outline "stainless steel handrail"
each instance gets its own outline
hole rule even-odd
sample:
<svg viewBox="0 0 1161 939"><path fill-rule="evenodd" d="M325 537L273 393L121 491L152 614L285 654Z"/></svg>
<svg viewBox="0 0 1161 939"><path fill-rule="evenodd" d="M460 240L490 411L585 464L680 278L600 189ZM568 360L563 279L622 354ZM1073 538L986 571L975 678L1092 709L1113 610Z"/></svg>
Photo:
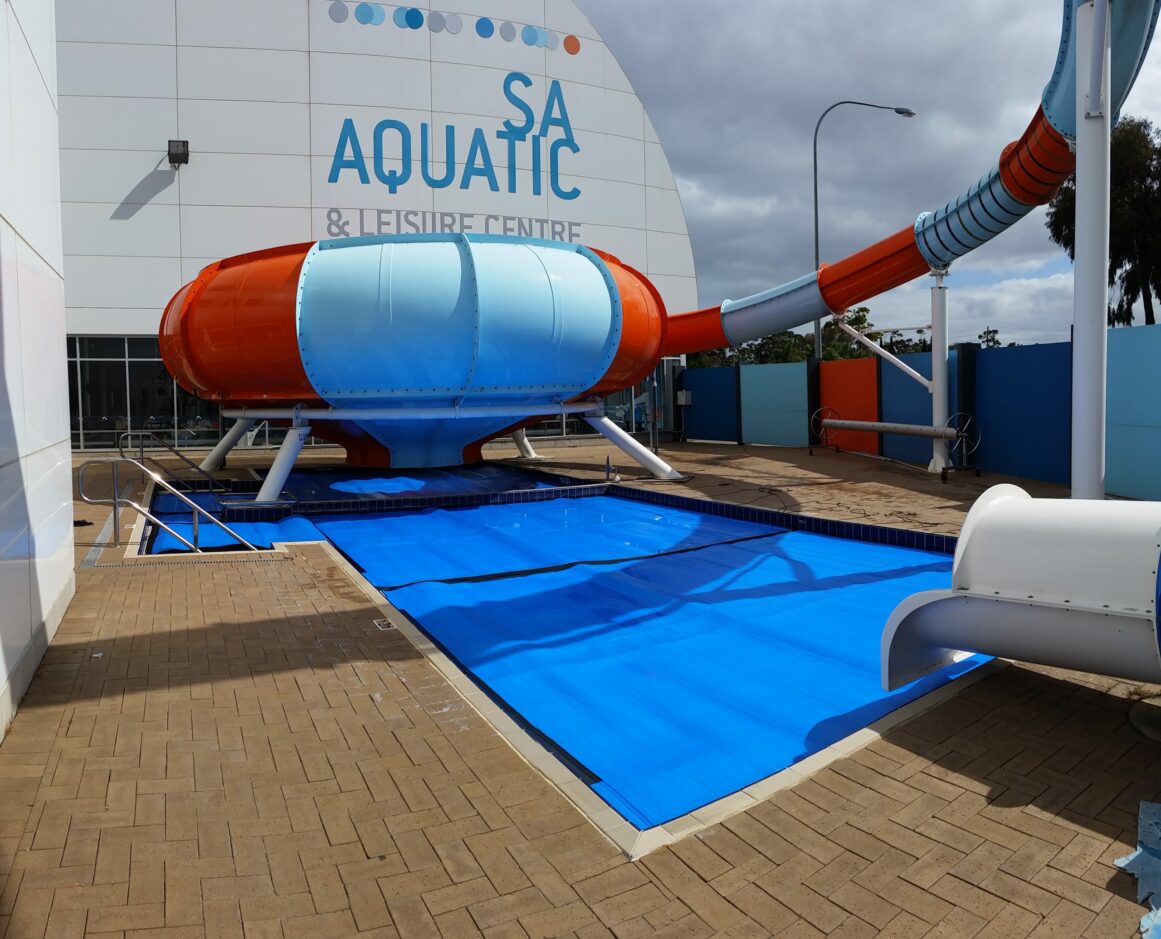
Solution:
<svg viewBox="0 0 1161 939"><path fill-rule="evenodd" d="M205 553L199 546L199 518L203 517L248 549L254 551L262 550L249 542L222 521L194 502L143 463L129 457L88 460L78 468L78 494L82 501L95 505L111 505L113 510L114 547L121 545L120 508L126 506L133 509L196 553ZM191 509L192 530L193 538L192 542L167 525L140 503L121 495L118 467L122 464L129 464L181 501ZM113 499L99 499L90 497L85 490L86 471L93 465L105 465L111 468L113 488Z"/></svg>
<svg viewBox="0 0 1161 939"><path fill-rule="evenodd" d="M152 431L142 430L123 432L118 439L118 450L122 459L131 459L125 452L126 442L138 437L138 454L137 461L144 464L148 461L169 475L170 479L183 483L188 481L181 479L171 470L155 458L145 456L145 439L149 439L160 448L168 451L205 479L216 490L227 491L229 487L189 458L175 447L166 442Z"/></svg>

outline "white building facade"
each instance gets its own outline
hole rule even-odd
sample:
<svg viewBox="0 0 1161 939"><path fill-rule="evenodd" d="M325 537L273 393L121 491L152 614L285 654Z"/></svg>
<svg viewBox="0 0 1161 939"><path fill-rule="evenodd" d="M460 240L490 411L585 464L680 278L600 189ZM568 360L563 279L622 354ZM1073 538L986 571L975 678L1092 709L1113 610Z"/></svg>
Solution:
<svg viewBox="0 0 1161 939"><path fill-rule="evenodd" d="M57 147L56 57L53 0L0 0L0 735L5 730L74 592L71 475L65 354L65 319Z"/></svg>
<svg viewBox="0 0 1161 939"><path fill-rule="evenodd" d="M615 254L653 279L672 313L697 305L692 252L677 189L659 140L621 67L572 0L451 0L445 5L400 5L330 0L118 0L57 0L60 109L60 152L73 446L108 447L124 429L150 429L185 444L211 440L219 433L216 410L175 388L157 358L156 333L161 311L174 292L213 259L275 245L369 234L467 231L579 242ZM170 140L188 141L189 162L174 169L166 153Z"/></svg>

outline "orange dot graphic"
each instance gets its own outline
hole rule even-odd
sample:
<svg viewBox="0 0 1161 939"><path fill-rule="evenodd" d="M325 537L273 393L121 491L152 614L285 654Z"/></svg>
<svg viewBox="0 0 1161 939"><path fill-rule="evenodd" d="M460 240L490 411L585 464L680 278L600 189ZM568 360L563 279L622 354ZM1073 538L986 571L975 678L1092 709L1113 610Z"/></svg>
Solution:
<svg viewBox="0 0 1161 939"><path fill-rule="evenodd" d="M579 53L580 49L580 40L574 35L568 35L563 42L563 46L566 52L571 55L575 55Z"/></svg>

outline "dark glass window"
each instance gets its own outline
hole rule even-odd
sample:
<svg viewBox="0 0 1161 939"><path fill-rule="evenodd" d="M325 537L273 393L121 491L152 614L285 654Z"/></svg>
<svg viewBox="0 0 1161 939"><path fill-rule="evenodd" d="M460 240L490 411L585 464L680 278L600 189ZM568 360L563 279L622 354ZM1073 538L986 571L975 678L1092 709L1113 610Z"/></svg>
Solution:
<svg viewBox="0 0 1161 939"><path fill-rule="evenodd" d="M116 446L119 434L129 429L125 363L123 359L118 361L81 361L79 386L81 411L81 424L86 448L104 448Z"/></svg>
<svg viewBox="0 0 1161 939"><path fill-rule="evenodd" d="M158 339L150 337L146 338L132 337L127 339L128 357L132 359L161 359Z"/></svg>
<svg viewBox="0 0 1161 939"><path fill-rule="evenodd" d="M77 342L76 337L68 336L66 342L67 354L69 358L75 358L77 354Z"/></svg>
<svg viewBox="0 0 1161 939"><path fill-rule="evenodd" d="M177 446L186 446L213 443L220 439L218 404L204 401L176 386L177 404Z"/></svg>
<svg viewBox="0 0 1161 939"><path fill-rule="evenodd" d="M77 337L79 358L117 359L123 360L125 356L125 340L121 337Z"/></svg>
<svg viewBox="0 0 1161 939"><path fill-rule="evenodd" d="M161 362L129 361L128 368L130 408L133 430L147 430L159 433L171 431L174 426L174 382Z"/></svg>

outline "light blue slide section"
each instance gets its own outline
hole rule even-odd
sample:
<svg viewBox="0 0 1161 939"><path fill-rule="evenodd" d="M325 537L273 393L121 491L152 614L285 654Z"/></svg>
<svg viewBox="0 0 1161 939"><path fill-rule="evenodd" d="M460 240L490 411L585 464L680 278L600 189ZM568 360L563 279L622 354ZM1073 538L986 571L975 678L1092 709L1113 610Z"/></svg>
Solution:
<svg viewBox="0 0 1161 939"><path fill-rule="evenodd" d="M471 235L422 235L363 238L320 242L307 255L300 280L298 308L299 346L307 375L318 394L332 406L354 408L512 406L512 416L426 420L368 420L359 425L391 449L393 467L461 464L464 446L520 421L524 407L544 405L546 413L598 383L613 362L621 338L622 314L619 295L604 261L584 247L555 242Z"/></svg>

